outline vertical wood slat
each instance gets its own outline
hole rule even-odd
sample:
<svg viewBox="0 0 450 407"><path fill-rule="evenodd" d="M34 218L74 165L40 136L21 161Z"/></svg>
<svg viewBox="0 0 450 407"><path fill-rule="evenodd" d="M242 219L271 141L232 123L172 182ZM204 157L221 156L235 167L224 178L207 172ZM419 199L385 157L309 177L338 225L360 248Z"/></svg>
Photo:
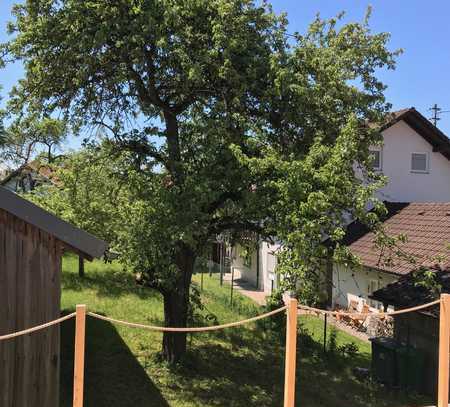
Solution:
<svg viewBox="0 0 450 407"><path fill-rule="evenodd" d="M284 400L284 407L294 407L295 403L296 370L296 356L297 334L297 311L298 303L296 298L290 298L288 302L286 329L286 343L285 366L285 377Z"/></svg>
<svg viewBox="0 0 450 407"><path fill-rule="evenodd" d="M74 366L74 376L73 399L73 407L83 407L84 379L84 370L85 348L85 334L86 312L86 305L77 305L76 310L76 318L75 341Z"/></svg>
<svg viewBox="0 0 450 407"><path fill-rule="evenodd" d="M437 407L448 407L449 395L449 386L450 340L450 294L441 294L440 313L439 342L439 360L438 383L438 398Z"/></svg>
<svg viewBox="0 0 450 407"><path fill-rule="evenodd" d="M56 319L60 316L60 286L61 252L58 241L46 233L0 209L0 307L2 311L0 317L0 334L11 333ZM0 341L0 407L19 407L38 406L55 407L59 406L59 325L32 334L6 341Z"/></svg>

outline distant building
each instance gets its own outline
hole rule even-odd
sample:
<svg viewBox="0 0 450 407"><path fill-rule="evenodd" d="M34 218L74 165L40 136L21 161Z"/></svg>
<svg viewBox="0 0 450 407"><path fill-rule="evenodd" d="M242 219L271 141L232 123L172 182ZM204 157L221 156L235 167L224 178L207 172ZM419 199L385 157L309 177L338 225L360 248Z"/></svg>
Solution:
<svg viewBox="0 0 450 407"><path fill-rule="evenodd" d="M334 307L348 308L350 304L356 304L359 311L367 304L373 309L381 309L383 304L373 299L372 293L423 267L433 269L446 270L450 268L450 251L448 247L450 240L450 203L385 203L389 213L384 220L383 225L387 234L393 236L403 235L407 237L405 242L399 242L398 246L403 257L399 257L395 249L375 247L374 234L358 222L354 222L348 227L344 242L352 253L360 259L362 265L358 267L334 264L332 272L332 303Z"/></svg>
<svg viewBox="0 0 450 407"><path fill-rule="evenodd" d="M3 170L3 176L1 171L0 174L0 185L11 191L24 193L29 192L44 184L55 184L57 181L54 171L51 167L45 164L42 164L37 161L33 161L19 167L18 169L11 171Z"/></svg>
<svg viewBox="0 0 450 407"><path fill-rule="evenodd" d="M383 139L382 145L371 147L374 168L388 177L388 184L378 192L378 198L388 203L389 208L394 211L396 203L441 203L450 202L450 139L414 108L409 108L392 113L386 125L382 127L381 132ZM357 299L359 308L370 301L369 297L372 292L397 279L400 274L383 269L379 270L370 263L369 269L355 270L347 270L343 265L329 265L327 272L331 285L328 290L330 302L336 305L347 306L350 298ZM277 261L276 256L282 244L273 245L269 242L261 242L258 249L250 257L247 251L238 246L234 248L232 265L240 272L243 278L254 283L255 287L268 293L277 286L276 267ZM368 243L367 251L372 251L373 243ZM404 214L415 207L411 205ZM430 218L426 215L422 220ZM352 242L355 246L360 243ZM436 218L429 221L435 222ZM422 225L426 229L428 225Z"/></svg>

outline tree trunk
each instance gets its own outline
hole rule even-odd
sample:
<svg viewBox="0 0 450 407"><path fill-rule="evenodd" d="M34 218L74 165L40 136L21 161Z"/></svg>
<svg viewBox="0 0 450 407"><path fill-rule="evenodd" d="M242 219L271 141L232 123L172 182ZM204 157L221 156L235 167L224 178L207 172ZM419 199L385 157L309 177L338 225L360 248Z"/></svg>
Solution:
<svg viewBox="0 0 450 407"><path fill-rule="evenodd" d="M195 253L184 245L180 250L176 260L177 265L180 271L179 276L172 290L164 293L164 308L165 326L172 327L186 327L187 323L189 303L189 292L195 259ZM177 333L165 332L163 335L163 347L162 351L164 359L170 363L175 363L179 361L186 352L187 338L187 333Z"/></svg>
<svg viewBox="0 0 450 407"><path fill-rule="evenodd" d="M85 274L84 263L84 259L82 255L79 255L79 277L83 278Z"/></svg>

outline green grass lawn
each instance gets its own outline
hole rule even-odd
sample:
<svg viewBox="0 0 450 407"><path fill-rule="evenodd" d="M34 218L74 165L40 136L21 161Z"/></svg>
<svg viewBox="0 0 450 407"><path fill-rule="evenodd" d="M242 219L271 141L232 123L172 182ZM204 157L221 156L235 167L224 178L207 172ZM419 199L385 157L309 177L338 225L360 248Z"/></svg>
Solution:
<svg viewBox="0 0 450 407"><path fill-rule="evenodd" d="M272 333L265 322L216 332L194 334L189 337L189 351L183 366L170 367L158 360L162 334L144 330L117 326L88 317L87 326L87 345L85 383L85 403L86 407L235 406L281 406L283 397L283 373L284 344L277 334ZM350 358L339 355L324 357L322 350L323 321L313 317L300 317L300 323L298 372L297 389L297 405L302 407L395 406L415 406L417 402L373 385L358 382L350 372L354 366L370 366L370 345L340 331L336 332L337 345L354 341L360 352L354 357ZM62 309L66 312L72 312L76 304L85 303L90 310L116 318L143 323L161 325L163 316L161 296L153 290L136 286L131 275L123 271L120 265L97 262L86 265L86 278L80 279L77 274L77 260L68 256L64 261L63 276ZM215 275L211 279L206 273L202 298L206 308L203 312L214 314L220 323L243 319L263 312L253 303L236 292L233 309L229 304L229 286L220 286ZM63 323L61 351L61 405L70 407L71 401L74 320ZM198 275L194 277L197 285L200 279Z"/></svg>

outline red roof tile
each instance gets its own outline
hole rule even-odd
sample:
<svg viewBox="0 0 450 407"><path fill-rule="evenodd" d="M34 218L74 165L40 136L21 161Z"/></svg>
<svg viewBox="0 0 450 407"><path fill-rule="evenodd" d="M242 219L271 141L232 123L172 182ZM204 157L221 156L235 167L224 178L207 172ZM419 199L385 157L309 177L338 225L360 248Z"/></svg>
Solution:
<svg viewBox="0 0 450 407"><path fill-rule="evenodd" d="M403 243L399 242L398 246L404 254L414 258L415 264L405 259L399 258L393 250L388 248L383 249L375 245L373 232L361 233L353 240L350 235L346 237L350 251L359 258L364 266L378 269L396 274L406 274L420 266L437 267L444 269L450 269L450 203L411 203L407 204L396 204L396 211L383 223L388 236L393 237L404 234L408 239ZM400 210L398 205L403 205Z"/></svg>

